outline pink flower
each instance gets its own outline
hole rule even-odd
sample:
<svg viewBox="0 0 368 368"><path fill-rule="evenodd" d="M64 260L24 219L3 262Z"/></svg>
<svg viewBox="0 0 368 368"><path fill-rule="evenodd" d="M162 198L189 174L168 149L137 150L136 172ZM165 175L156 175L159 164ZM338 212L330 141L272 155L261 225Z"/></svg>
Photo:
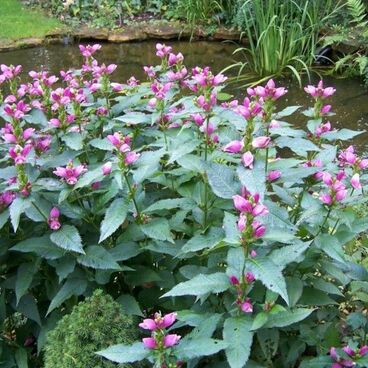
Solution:
<svg viewBox="0 0 368 368"><path fill-rule="evenodd" d="M332 199L331 195L328 193L324 193L320 195L320 199L323 203L327 205L331 205L333 200Z"/></svg>
<svg viewBox="0 0 368 368"><path fill-rule="evenodd" d="M281 177L281 172L277 170L273 171L270 171L267 175L267 180L271 182L275 181Z"/></svg>
<svg viewBox="0 0 368 368"><path fill-rule="evenodd" d="M56 175L60 177L67 182L67 184L71 185L75 185L78 181L78 177L83 173L87 171L87 168L83 165L79 165L75 167L74 168L73 163L72 161L68 163L66 167L58 167L52 172Z"/></svg>
<svg viewBox="0 0 368 368"><path fill-rule="evenodd" d="M362 159L359 163L359 165L358 165L360 169L364 169L368 167L368 159Z"/></svg>
<svg viewBox="0 0 368 368"><path fill-rule="evenodd" d="M127 82L127 83L130 87L134 87L138 86L139 82L139 80L138 80L133 76L129 78Z"/></svg>
<svg viewBox="0 0 368 368"><path fill-rule="evenodd" d="M168 58L168 62L169 66L172 66L179 63L183 62L184 58L183 54L181 53L179 53L176 55L172 53L170 53Z"/></svg>
<svg viewBox="0 0 368 368"><path fill-rule="evenodd" d="M271 120L270 125L269 123L269 128L272 129L280 128L281 126L281 124L276 120Z"/></svg>
<svg viewBox="0 0 368 368"><path fill-rule="evenodd" d="M249 150L242 155L242 162L245 167L249 167L251 170L253 167L254 157L252 153Z"/></svg>
<svg viewBox="0 0 368 368"><path fill-rule="evenodd" d="M55 118L51 118L53 119L50 119L49 124L55 127L60 127L61 123L59 119Z"/></svg>
<svg viewBox="0 0 368 368"><path fill-rule="evenodd" d="M51 229L55 231L60 229L61 225L59 220L60 212L57 207L53 207L50 212L48 219L48 224L50 228Z"/></svg>
<svg viewBox="0 0 368 368"><path fill-rule="evenodd" d="M128 152L125 157L125 163L128 165L132 164L136 161L137 161L140 156L140 154L133 151L129 152Z"/></svg>
<svg viewBox="0 0 368 368"><path fill-rule="evenodd" d="M252 283L255 279L255 277L253 273L252 272L248 272L245 274L245 278L247 282L248 283Z"/></svg>
<svg viewBox="0 0 368 368"><path fill-rule="evenodd" d="M361 189L362 187L361 183L360 182L360 175L357 173L352 176L354 177L352 177L350 182L353 188L356 189Z"/></svg>
<svg viewBox="0 0 368 368"><path fill-rule="evenodd" d="M254 217L259 216L266 216L269 212L266 206L261 204L256 204L252 210L252 214Z"/></svg>
<svg viewBox="0 0 368 368"><path fill-rule="evenodd" d="M324 105L321 109L320 111L322 115L324 115L328 114L331 110L332 106L330 105Z"/></svg>
<svg viewBox="0 0 368 368"><path fill-rule="evenodd" d="M228 143L223 149L223 151L231 153L237 153L241 152L244 146L244 142L243 141L239 141L235 140Z"/></svg>
<svg viewBox="0 0 368 368"><path fill-rule="evenodd" d="M110 174L112 170L112 163L110 162L105 163L102 167L102 171L105 176Z"/></svg>
<svg viewBox="0 0 368 368"><path fill-rule="evenodd" d="M150 67L144 66L144 71L150 79L151 78L155 78L156 76L156 74L154 70L153 66L148 66Z"/></svg>
<svg viewBox="0 0 368 368"><path fill-rule="evenodd" d="M32 146L31 144L27 144L23 147L19 145L9 148L9 155L13 158L16 165L20 165L25 163L26 161L26 156L28 155L32 148Z"/></svg>
<svg viewBox="0 0 368 368"><path fill-rule="evenodd" d="M252 207L252 203L250 201L239 195L234 195L233 197L234 207L241 212L246 212L251 213L253 209Z"/></svg>
<svg viewBox="0 0 368 368"><path fill-rule="evenodd" d="M323 99L332 96L336 91L334 88L330 87L328 87L324 88L322 79L320 80L317 86L317 87L310 85L304 88L305 92L315 98L321 98Z"/></svg>
<svg viewBox="0 0 368 368"><path fill-rule="evenodd" d="M147 338L143 338L142 341L145 347L149 349L155 349L157 348L157 344L155 339L153 337L149 337Z"/></svg>
<svg viewBox="0 0 368 368"><path fill-rule="evenodd" d="M286 89L282 87L276 88L274 81L271 78L267 83L265 87L259 86L257 86L254 90L250 89L246 90L252 93L251 94L251 95L255 93L258 97L263 98L268 98L274 100L274 101L278 99L287 93Z"/></svg>
<svg viewBox="0 0 368 368"><path fill-rule="evenodd" d="M361 356L363 356L367 354L368 352L368 345L366 345L362 346L359 350L360 357Z"/></svg>
<svg viewBox="0 0 368 368"><path fill-rule="evenodd" d="M237 277L233 275L231 276L229 277L231 278L229 278L232 285L239 285L239 281Z"/></svg>
<svg viewBox="0 0 368 368"><path fill-rule="evenodd" d="M251 257L253 258L257 256L257 252L255 250L251 250L250 254L250 258Z"/></svg>
<svg viewBox="0 0 368 368"><path fill-rule="evenodd" d="M113 91L116 92L121 92L123 89L123 85L119 83L111 83L110 85Z"/></svg>
<svg viewBox="0 0 368 368"><path fill-rule="evenodd" d="M93 45L86 45L88 46L79 45L79 50L80 48L81 53L84 57L89 58L97 51L101 49L101 45L99 44L95 44Z"/></svg>
<svg viewBox="0 0 368 368"><path fill-rule="evenodd" d="M173 312L162 317L163 316L159 313L155 313L154 318L155 319L146 319L141 323L139 325L141 328L146 329L153 331L157 329L163 329L171 326L175 321L177 316L177 312Z"/></svg>
<svg viewBox="0 0 368 368"><path fill-rule="evenodd" d="M343 189L344 190L340 190L336 192L335 197L337 202L343 201L346 198L347 194L347 190Z"/></svg>
<svg viewBox="0 0 368 368"><path fill-rule="evenodd" d="M172 51L172 47L168 46L167 46L164 44L157 43L156 46L156 54L159 58L163 59L166 56Z"/></svg>
<svg viewBox="0 0 368 368"><path fill-rule="evenodd" d="M257 221L253 221L252 225L253 231L253 235L255 238L259 238L263 236L265 234L266 230L265 226L261 224L261 223Z"/></svg>
<svg viewBox="0 0 368 368"><path fill-rule="evenodd" d="M151 319L144 319L142 323L139 324L139 328L140 327L143 329L150 330L152 331L157 329L157 328L155 320Z"/></svg>
<svg viewBox="0 0 368 368"><path fill-rule="evenodd" d="M239 231L243 232L245 230L246 226L247 219L245 215L243 214L245 213L241 213L239 217L239 219L237 223L237 227Z"/></svg>
<svg viewBox="0 0 368 368"><path fill-rule="evenodd" d="M193 120L197 126L202 126L205 120L205 117L199 113L195 113L190 115Z"/></svg>
<svg viewBox="0 0 368 368"><path fill-rule="evenodd" d="M181 338L182 337L176 334L169 334L165 336L163 340L164 347L171 347L177 344Z"/></svg>
<svg viewBox="0 0 368 368"><path fill-rule="evenodd" d="M329 122L324 123L326 124L321 124L318 126L317 127L315 133L316 137L320 137L321 135L330 131L331 131L331 123Z"/></svg>
<svg viewBox="0 0 368 368"><path fill-rule="evenodd" d="M241 304L241 310L245 313L252 313L253 311L253 306L250 301L250 299L246 299L246 301Z"/></svg>
<svg viewBox="0 0 368 368"><path fill-rule="evenodd" d="M266 148L269 144L271 140L271 138L266 136L260 136L262 137L258 137L254 139L253 138L252 145L255 148Z"/></svg>
<svg viewBox="0 0 368 368"><path fill-rule="evenodd" d="M6 191L0 194L0 211L4 210L6 208L12 203L16 196L14 192L10 191Z"/></svg>

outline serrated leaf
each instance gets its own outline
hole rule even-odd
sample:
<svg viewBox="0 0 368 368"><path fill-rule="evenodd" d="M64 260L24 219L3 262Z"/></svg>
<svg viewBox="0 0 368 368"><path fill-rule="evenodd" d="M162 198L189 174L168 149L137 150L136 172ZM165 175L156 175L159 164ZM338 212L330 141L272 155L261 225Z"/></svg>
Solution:
<svg viewBox="0 0 368 368"><path fill-rule="evenodd" d="M107 359L117 363L132 363L137 361L141 361L150 355L150 350L144 347L143 342L137 342L130 346L121 344L117 345L113 345L106 349L98 352L95 354L102 356Z"/></svg>
<svg viewBox="0 0 368 368"><path fill-rule="evenodd" d="M25 295L29 288L33 280L33 277L37 270L38 266L38 262L34 262L30 263L24 263L20 265L17 271L16 284L15 282L16 303L18 304L23 295Z"/></svg>
<svg viewBox="0 0 368 368"><path fill-rule="evenodd" d="M245 257L243 249L240 247L235 247L237 248L233 248L229 249L227 257L227 267L226 272L229 277L233 275L237 277L238 279L242 275L245 270Z"/></svg>
<svg viewBox="0 0 368 368"><path fill-rule="evenodd" d="M289 303L286 287L286 283L281 271L280 267L276 265L268 258L257 256L256 258L248 260L246 266L249 271L253 272L257 280L261 281L268 289L277 293L284 299L287 304Z"/></svg>
<svg viewBox="0 0 368 368"><path fill-rule="evenodd" d="M73 150L74 150L78 151L83 149L83 137L80 133L76 133L72 132L61 137L61 140L64 141L67 146Z"/></svg>
<svg viewBox="0 0 368 368"><path fill-rule="evenodd" d="M282 247L271 252L269 256L273 263L279 266L283 269L290 263L296 261L308 248L312 241L306 242L296 241L295 244Z"/></svg>
<svg viewBox="0 0 368 368"><path fill-rule="evenodd" d="M97 138L90 141L89 144L93 147L100 149L100 150L111 151L113 150L113 146L110 141L106 140L108 139L103 139Z"/></svg>
<svg viewBox="0 0 368 368"><path fill-rule="evenodd" d="M50 236L51 241L61 248L66 249L64 250L74 251L78 253L84 254L84 252L81 238L78 231L76 227L71 225L64 225L58 230L53 232Z"/></svg>
<svg viewBox="0 0 368 368"><path fill-rule="evenodd" d="M85 249L85 255L82 255L77 258L77 262L87 267L90 267L94 269L111 270L120 270L121 268L118 263L114 260L113 256L104 248L101 246L90 246Z"/></svg>
<svg viewBox="0 0 368 368"><path fill-rule="evenodd" d="M223 240L224 236L223 230L219 228L211 228L209 232L205 235L198 234L193 237L187 242L183 246L180 253L187 253L199 251L207 248L210 249L214 247Z"/></svg>
<svg viewBox="0 0 368 368"><path fill-rule="evenodd" d="M50 314L54 309L59 307L62 303L68 299L73 296L78 296L82 294L85 290L87 286L87 280L83 278L79 277L72 277L67 279L63 286L62 286L54 297L51 302L46 315Z"/></svg>
<svg viewBox="0 0 368 368"><path fill-rule="evenodd" d="M216 340L211 338L202 337L197 339L182 341L173 349L175 356L179 358L179 359L188 360L205 356L213 355L224 349L228 348L228 343L220 340Z"/></svg>
<svg viewBox="0 0 368 368"><path fill-rule="evenodd" d="M88 186L89 186L94 182L102 180L103 176L102 168L98 167L93 170L90 170L83 174L73 188L74 189L82 188Z"/></svg>
<svg viewBox="0 0 368 368"><path fill-rule="evenodd" d="M208 180L212 190L218 197L228 199L237 194L240 190L240 185L236 179L234 171L230 168L228 166L215 163L210 163L206 168Z"/></svg>
<svg viewBox="0 0 368 368"><path fill-rule="evenodd" d="M239 244L240 242L240 232L237 227L237 225L238 217L230 213L226 212L224 214L223 226L225 233L225 237L224 241L231 244Z"/></svg>
<svg viewBox="0 0 368 368"><path fill-rule="evenodd" d="M270 328L279 327L277 328L285 327L290 325L301 321L308 317L316 309L300 308L296 308L298 309L284 311L274 314L269 314L268 320L262 328Z"/></svg>
<svg viewBox="0 0 368 368"><path fill-rule="evenodd" d="M242 316L240 317L235 317L226 319L224 324L223 335L224 342L228 343L229 346L225 349L225 353L229 364L231 368L243 368L248 360L249 358L253 338L253 334L250 330L252 324L250 319L246 316Z"/></svg>
<svg viewBox="0 0 368 368"><path fill-rule="evenodd" d="M128 123L132 125L139 124L150 123L151 119L151 117L150 115L138 112L130 112L126 114L125 115L114 118L114 120L120 121L126 123Z"/></svg>
<svg viewBox="0 0 368 368"><path fill-rule="evenodd" d="M19 225L21 215L30 205L31 204L29 200L21 197L16 197L13 201L9 207L9 210L11 222L15 233L16 232Z"/></svg>
<svg viewBox="0 0 368 368"><path fill-rule="evenodd" d="M310 141L306 139L301 138L285 137L280 137L275 140L277 141L276 142L277 146L281 148L285 148L285 147L289 148L298 155L303 156L305 156L308 151L319 151L320 149L314 144Z"/></svg>
<svg viewBox="0 0 368 368"><path fill-rule="evenodd" d="M251 328L252 331L262 328L268 320L268 318L269 314L265 312L262 312L258 313L253 321Z"/></svg>
<svg viewBox="0 0 368 368"><path fill-rule="evenodd" d="M333 362L330 356L322 356L320 357L314 358L306 360L303 360L300 365L299 368L330 368Z"/></svg>
<svg viewBox="0 0 368 368"><path fill-rule="evenodd" d="M122 225L126 218L128 211L128 200L125 198L116 198L111 204L107 210L104 218L101 224L100 231L101 232L99 242L100 243L111 235Z"/></svg>
<svg viewBox="0 0 368 368"><path fill-rule="evenodd" d="M7 222L10 216L9 211L7 208L4 212L0 213L0 231Z"/></svg>
<svg viewBox="0 0 368 368"><path fill-rule="evenodd" d="M301 297L298 304L315 306L318 305L332 305L337 304L337 302L331 298L323 291L316 289L312 287L304 287L302 296Z"/></svg>
<svg viewBox="0 0 368 368"><path fill-rule="evenodd" d="M149 212L153 212L163 210L170 210L175 208L179 208L187 210L189 210L193 209L196 205L194 201L188 198L176 198L172 199L166 199L160 200L156 202L144 210L145 213Z"/></svg>
<svg viewBox="0 0 368 368"><path fill-rule="evenodd" d="M132 315L143 316L143 314L138 303L134 297L132 295L128 294L123 294L125 295L120 295L116 300L122 307L123 313L125 314Z"/></svg>
<svg viewBox="0 0 368 368"><path fill-rule="evenodd" d="M44 237L30 238L16 244L14 247L10 248L11 251L16 251L24 253L28 253L31 252L36 254L44 258L52 260L62 257L64 255L64 251L53 244L49 238L49 236L42 236Z"/></svg>
<svg viewBox="0 0 368 368"><path fill-rule="evenodd" d="M257 160L255 164L253 169L248 169L243 166L239 166L237 169L237 173L242 184L242 185L246 187L252 194L259 193L262 201L266 190L266 183L265 166L264 161Z"/></svg>
<svg viewBox="0 0 368 368"><path fill-rule="evenodd" d="M208 293L219 293L224 291L228 289L230 285L228 278L225 273L216 273L207 275L200 274L188 281L180 283L168 292L161 297L177 296L190 295L199 296Z"/></svg>
<svg viewBox="0 0 368 368"><path fill-rule="evenodd" d="M350 140L356 136L364 133L366 131L356 131L344 128L343 129L334 131L327 132L321 135L321 138L326 139L330 141L337 140Z"/></svg>
<svg viewBox="0 0 368 368"><path fill-rule="evenodd" d="M170 230L169 222L164 218L159 218L161 219L155 219L151 220L147 223L140 226L141 229L144 234L149 237L156 240L168 241L172 243L174 243Z"/></svg>

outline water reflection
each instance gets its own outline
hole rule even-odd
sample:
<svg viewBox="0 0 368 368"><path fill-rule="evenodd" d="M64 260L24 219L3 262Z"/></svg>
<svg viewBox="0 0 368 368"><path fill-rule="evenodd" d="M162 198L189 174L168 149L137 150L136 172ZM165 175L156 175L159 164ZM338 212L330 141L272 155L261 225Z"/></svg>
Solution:
<svg viewBox="0 0 368 368"><path fill-rule="evenodd" d="M336 116L331 118L331 122L338 127L346 127L357 130L368 130L368 105L367 92L359 79L340 79L325 77L325 85L334 86L337 90L336 94L329 101L332 105ZM80 66L82 58L76 45L52 45L45 47L26 49L0 53L0 63L11 64L22 64L25 72L38 68L42 65L53 73L57 73L61 69ZM140 79L144 78L142 67L146 65L155 65L158 60L155 54L155 41L149 42L117 44L104 44L102 51L98 54L98 58L101 62L118 64L118 68L114 75L116 81L123 82L133 75ZM228 43L206 42L170 42L176 51L181 51L186 59L186 64L190 67L197 65L203 66L210 65L217 73L233 62L234 58L232 53L238 46ZM308 106L308 100L303 90L294 82L284 80L279 82L288 87L289 91L286 98L281 103L280 107L288 105L297 105ZM363 151L368 151L367 140L368 134L363 134L355 139L354 143ZM240 98L244 95L244 90L233 85L228 88L229 92ZM290 122L303 126L306 121L302 116L295 115ZM319 79L316 75L312 82L317 83Z"/></svg>

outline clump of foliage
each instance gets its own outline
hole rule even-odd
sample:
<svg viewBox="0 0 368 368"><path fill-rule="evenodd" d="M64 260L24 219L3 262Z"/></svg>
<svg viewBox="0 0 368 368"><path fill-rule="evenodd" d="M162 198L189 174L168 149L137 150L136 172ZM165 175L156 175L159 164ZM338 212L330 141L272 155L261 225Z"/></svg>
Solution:
<svg viewBox="0 0 368 368"><path fill-rule="evenodd" d="M137 337L137 332L133 318L123 314L121 305L113 300L111 296L103 293L102 290L96 290L93 295L74 307L71 313L66 315L58 322L56 327L47 335L47 342L45 348L45 368L83 368L87 367L104 368L115 367L116 365L96 355L95 352L112 344L123 343L132 343ZM121 367L132 367L128 363Z"/></svg>
<svg viewBox="0 0 368 368"><path fill-rule="evenodd" d="M243 52L246 61L235 65L240 67L240 74L247 70L245 79L254 78L254 75L269 78L287 72L292 73L300 81L300 71L308 71L315 59L316 49L320 39L319 34L320 30L342 5L342 1L337 2L330 0L324 2L305 0L298 1L290 0L274 0L270 1L258 0L248 0L241 5L236 16L236 21L249 43L249 47L239 49L235 52Z"/></svg>
<svg viewBox="0 0 368 368"><path fill-rule="evenodd" d="M22 66L1 65L0 222L2 265L0 269L0 311L4 319L19 313L23 322L2 340L1 359L7 367L22 366L44 348L47 330L80 300L98 287L109 290L131 315L148 315L140 325L147 333L142 342L102 346L99 354L117 363L128 364L145 359L156 366L223 367L322 368L349 364L360 368L367 366L367 336L366 295L368 288L368 273L365 263L360 259L349 248L351 240L359 238L368 228L368 215L357 215L353 207L366 202L368 159L354 149L351 140L362 132L333 128L333 108L328 100L336 91L320 82L306 87L307 106L290 106L280 111L277 102L287 94L286 88L277 86L273 80L246 91L244 100L238 101L223 92L227 77L198 66L189 71L180 52L176 54L169 45L156 44L156 52L161 64L144 68L147 79L141 82L133 76L124 83L113 82L112 75L117 66L100 64L95 57L101 45L80 46L84 64L78 70L60 71L60 75L51 75L45 70L30 71L28 80L21 78ZM297 112L304 116L306 130L295 127L292 118ZM25 337L33 337L33 344L25 344Z"/></svg>

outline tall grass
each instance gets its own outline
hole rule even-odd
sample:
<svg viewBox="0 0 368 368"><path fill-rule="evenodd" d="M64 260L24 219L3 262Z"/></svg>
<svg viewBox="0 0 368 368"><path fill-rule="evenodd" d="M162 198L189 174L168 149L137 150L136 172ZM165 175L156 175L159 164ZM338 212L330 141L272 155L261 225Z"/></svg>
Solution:
<svg viewBox="0 0 368 368"><path fill-rule="evenodd" d="M249 43L249 47L236 49L236 53L243 52L247 62L242 62L232 65L240 67L239 73L248 72L244 79L248 79L256 75L265 79L283 74L288 71L295 75L300 83L300 74L304 69L307 73L315 58L315 52L319 39L319 30L343 5L343 0L297 0L246 0L238 10L237 21Z"/></svg>

